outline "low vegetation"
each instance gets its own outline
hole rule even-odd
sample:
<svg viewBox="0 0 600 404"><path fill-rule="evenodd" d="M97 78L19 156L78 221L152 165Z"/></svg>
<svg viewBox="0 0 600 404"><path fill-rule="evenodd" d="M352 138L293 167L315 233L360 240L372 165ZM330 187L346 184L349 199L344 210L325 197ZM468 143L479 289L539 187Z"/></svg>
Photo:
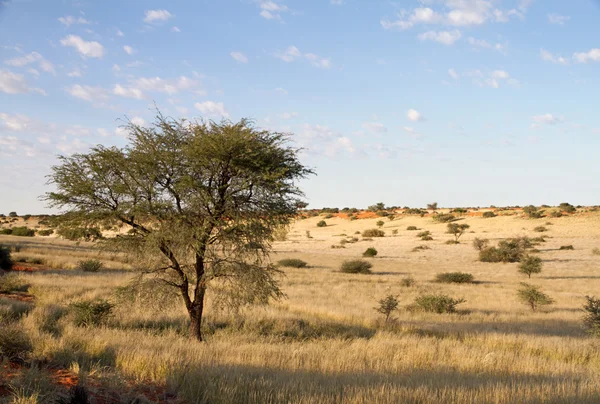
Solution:
<svg viewBox="0 0 600 404"><path fill-rule="evenodd" d="M101 261L94 259L90 259L86 260L82 260L77 263L77 269L84 272L97 272L103 269L104 265Z"/></svg>
<svg viewBox="0 0 600 404"><path fill-rule="evenodd" d="M530 307L532 311L536 311L540 306L545 306L550 305L555 302L551 297L544 293L539 286L537 286L522 282L521 286L518 290L517 294L520 301L524 304Z"/></svg>
<svg viewBox="0 0 600 404"><path fill-rule="evenodd" d="M537 274L541 273L542 269L542 258L535 256L525 256L521 261L518 266L518 271L523 274L527 275L530 279L532 274Z"/></svg>
<svg viewBox="0 0 600 404"><path fill-rule="evenodd" d="M371 272L372 264L371 263L363 260L349 260L343 262L340 269L342 273L361 274L369 274L373 273Z"/></svg>
<svg viewBox="0 0 600 404"><path fill-rule="evenodd" d="M367 229L362 232L362 236L365 237L383 237L385 236L385 232L383 230L377 229Z"/></svg>
<svg viewBox="0 0 600 404"><path fill-rule="evenodd" d="M363 257L375 257L378 253L378 252L375 248L371 247L364 250L366 251L362 253Z"/></svg>
<svg viewBox="0 0 600 404"><path fill-rule="evenodd" d="M457 272L449 272L445 273L440 273L435 276L435 281L441 283L472 283L474 279L473 275L469 273Z"/></svg>
<svg viewBox="0 0 600 404"><path fill-rule="evenodd" d="M453 298L444 294L426 294L420 296L415 299L414 304L410 309L441 314L446 313L455 313L457 305L465 302L466 300L461 298L459 299Z"/></svg>
<svg viewBox="0 0 600 404"><path fill-rule="evenodd" d="M301 268L305 268L309 265L304 261L300 259L294 258L289 258L287 259L283 259L278 261L277 264L280 266L284 267Z"/></svg>

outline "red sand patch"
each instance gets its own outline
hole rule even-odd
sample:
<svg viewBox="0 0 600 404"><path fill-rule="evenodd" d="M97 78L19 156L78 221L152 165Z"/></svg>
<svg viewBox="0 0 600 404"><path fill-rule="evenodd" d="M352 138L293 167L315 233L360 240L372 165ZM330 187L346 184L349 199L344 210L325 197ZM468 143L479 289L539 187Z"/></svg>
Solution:
<svg viewBox="0 0 600 404"><path fill-rule="evenodd" d="M49 268L42 265L32 264L18 263L14 265L13 266L11 270L13 271L22 272L30 272L48 270Z"/></svg>
<svg viewBox="0 0 600 404"><path fill-rule="evenodd" d="M30 294L19 292L15 293L0 293L0 297L13 300L16 300L24 302L33 302L34 300L34 296Z"/></svg>

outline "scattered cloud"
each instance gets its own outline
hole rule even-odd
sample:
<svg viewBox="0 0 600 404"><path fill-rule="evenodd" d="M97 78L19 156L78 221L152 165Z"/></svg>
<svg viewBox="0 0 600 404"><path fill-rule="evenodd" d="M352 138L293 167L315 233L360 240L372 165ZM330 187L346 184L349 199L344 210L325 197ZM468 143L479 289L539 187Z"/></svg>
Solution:
<svg viewBox="0 0 600 404"><path fill-rule="evenodd" d="M16 67L20 67L25 66L31 64L37 64L40 69L44 71L53 74L57 74L52 63L45 59L42 55L37 52L32 52L23 56L11 59L5 61L5 64Z"/></svg>
<svg viewBox="0 0 600 404"><path fill-rule="evenodd" d="M496 70L485 73L480 70L473 70L465 72L460 76L472 78L473 84L483 87L500 88L504 84L508 84L514 86L519 86L519 81L511 77L509 73L503 70Z"/></svg>
<svg viewBox="0 0 600 404"><path fill-rule="evenodd" d="M208 117L222 117L229 118L229 114L225 108L223 103L221 102L206 101L201 103L199 102L195 103L194 106L199 112Z"/></svg>
<svg viewBox="0 0 600 404"><path fill-rule="evenodd" d="M568 60L562 57L557 55L553 55L552 53L544 49L540 49L540 55L542 59L542 60L547 61L558 64L565 65L569 64Z"/></svg>
<svg viewBox="0 0 600 404"><path fill-rule="evenodd" d="M452 31L429 31L418 35L418 38L423 41L426 40L431 40L448 46L453 44L461 38L461 33L457 29Z"/></svg>
<svg viewBox="0 0 600 404"><path fill-rule="evenodd" d="M146 10L145 13L144 22L152 24L153 23L166 21L174 17L169 11L162 9L158 10Z"/></svg>
<svg viewBox="0 0 600 404"><path fill-rule="evenodd" d="M497 43L493 44L481 39L477 39L473 37L468 37L467 42L475 49L492 49L504 53L506 47L507 46L500 43Z"/></svg>
<svg viewBox="0 0 600 404"><path fill-rule="evenodd" d="M551 13L547 15L549 23L559 25L564 25L566 21L567 23L571 18L570 16L566 16L555 13Z"/></svg>
<svg viewBox="0 0 600 404"><path fill-rule="evenodd" d="M91 24L91 22L82 17L76 17L68 15L63 17L58 18L58 21L62 24L68 27L74 24Z"/></svg>
<svg viewBox="0 0 600 404"><path fill-rule="evenodd" d="M99 42L91 41L84 41L81 37L73 35L69 35L60 41L63 46L69 46L75 48L80 55L85 58L87 57L96 58L102 58L104 52L104 48Z"/></svg>
<svg viewBox="0 0 600 404"><path fill-rule="evenodd" d="M380 122L364 122L362 125L363 129L364 129L372 133L386 133L388 130L386 126Z"/></svg>
<svg viewBox="0 0 600 404"><path fill-rule="evenodd" d="M145 92L152 92L163 93L171 95L184 91L191 91L199 95L204 95L205 91L201 89L199 80L193 79L186 76L181 76L175 79L165 79L158 77L143 77L131 79L128 85L117 84L113 89L113 94L124 97L138 99L146 99ZM115 70L114 65L112 70Z"/></svg>
<svg viewBox="0 0 600 404"><path fill-rule="evenodd" d="M293 118L298 117L298 113L296 112L286 112L282 114L279 116L283 119L289 119Z"/></svg>
<svg viewBox="0 0 600 404"><path fill-rule="evenodd" d="M239 52L231 52L230 55L233 59L241 63L248 63L248 59L243 53Z"/></svg>
<svg viewBox="0 0 600 404"><path fill-rule="evenodd" d="M116 34L116 35L120 37L124 37L125 35L121 30L117 29Z"/></svg>
<svg viewBox="0 0 600 404"><path fill-rule="evenodd" d="M285 89L280 87L277 87L275 90L276 93L283 95L287 95L288 93L289 92Z"/></svg>
<svg viewBox="0 0 600 404"><path fill-rule="evenodd" d="M417 132L416 131L413 127L408 127L406 126L402 128L404 132L405 132L410 136L414 138L419 138L423 136L423 135Z"/></svg>
<svg viewBox="0 0 600 404"><path fill-rule="evenodd" d="M132 55L134 53L134 49L130 46L126 45L123 48L123 49L128 55Z"/></svg>
<svg viewBox="0 0 600 404"><path fill-rule="evenodd" d="M145 98L145 96L143 92L139 89L134 87L124 87L118 84L114 86L113 93L114 94L122 97L131 98L132 98L140 100Z"/></svg>
<svg viewBox="0 0 600 404"><path fill-rule="evenodd" d="M537 115L532 117L533 124L530 126L534 129L538 129L546 125L555 125L560 123L564 121L564 117L560 116L555 116L549 113L545 113L547 114Z"/></svg>
<svg viewBox="0 0 600 404"><path fill-rule="evenodd" d="M275 20L282 21L281 14L291 10L285 5L272 1L260 1L259 4L260 10L261 8L260 16L268 20Z"/></svg>
<svg viewBox="0 0 600 404"><path fill-rule="evenodd" d="M416 122L420 121L424 121L425 120L424 116L421 113L414 109L409 109L407 112L407 118L411 121Z"/></svg>
<svg viewBox="0 0 600 404"><path fill-rule="evenodd" d="M181 32L180 28L176 27L178 26L173 26L171 29L172 32L180 33Z"/></svg>
<svg viewBox="0 0 600 404"><path fill-rule="evenodd" d="M36 92L43 95L46 95L45 91L39 88L30 87L27 81L24 76L20 74L14 73L8 70L0 69L0 91L9 94L21 94L25 93Z"/></svg>
<svg viewBox="0 0 600 404"><path fill-rule="evenodd" d="M99 102L103 102L108 99L108 95L106 90L100 87L96 87L87 85L80 85L78 84L66 89L67 93L74 97L90 102L98 103Z"/></svg>
<svg viewBox="0 0 600 404"><path fill-rule="evenodd" d="M344 4L344 1L342 0L330 0L330 3L334 5L339 5L337 6Z"/></svg>
<svg viewBox="0 0 600 404"><path fill-rule="evenodd" d="M76 67L71 72L67 73L67 76L70 77L82 77L82 73L80 69Z"/></svg>
<svg viewBox="0 0 600 404"><path fill-rule="evenodd" d="M458 73L457 73L455 69L452 68L448 70L448 74L452 79L456 80L460 77Z"/></svg>
<svg viewBox="0 0 600 404"><path fill-rule="evenodd" d="M596 62L600 61L600 48L594 48L587 52L575 53L574 52L573 59L579 63Z"/></svg>
<svg viewBox="0 0 600 404"><path fill-rule="evenodd" d="M332 65L330 58L323 58L313 53L306 53L302 54L298 48L294 46L290 46L283 52L274 53L276 57L288 63L292 62L298 59L303 59L308 61L312 65L319 68L329 69Z"/></svg>

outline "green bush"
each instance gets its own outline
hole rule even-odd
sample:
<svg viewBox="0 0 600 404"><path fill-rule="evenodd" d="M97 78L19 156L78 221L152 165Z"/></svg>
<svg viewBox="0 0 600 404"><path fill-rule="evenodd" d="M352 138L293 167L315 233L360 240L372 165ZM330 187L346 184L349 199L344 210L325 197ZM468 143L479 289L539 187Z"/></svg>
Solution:
<svg viewBox="0 0 600 404"><path fill-rule="evenodd" d="M542 292L540 287L526 283L522 282L520 288L517 293L519 299L522 303L528 305L534 312L540 306L552 304L555 301L546 294Z"/></svg>
<svg viewBox="0 0 600 404"><path fill-rule="evenodd" d="M489 240L487 239L474 238L472 245L476 250L481 251L487 248L489 244Z"/></svg>
<svg viewBox="0 0 600 404"><path fill-rule="evenodd" d="M369 269L372 268L372 264L366 261L360 260L351 260L349 261L344 261L341 266L341 272L347 273L360 274L370 274L373 272Z"/></svg>
<svg viewBox="0 0 600 404"><path fill-rule="evenodd" d="M405 287L409 287L413 286L416 282L414 278L411 276L406 276L401 279L400 284Z"/></svg>
<svg viewBox="0 0 600 404"><path fill-rule="evenodd" d="M18 217L17 213L13 211L14 212L10 212L9 215L9 217L14 218Z"/></svg>
<svg viewBox="0 0 600 404"><path fill-rule="evenodd" d="M455 272L449 272L445 273L440 273L436 275L435 281L442 283L472 283L474 279L473 275L469 273Z"/></svg>
<svg viewBox="0 0 600 404"><path fill-rule="evenodd" d="M440 223L448 223L456 220L456 218L454 215L450 214L439 214L434 216L433 215L433 220Z"/></svg>
<svg viewBox="0 0 600 404"><path fill-rule="evenodd" d="M427 312L440 313L438 314L447 313L452 313L456 312L456 306L466 301L465 299L456 299L443 294L429 294L427 295L421 295L415 299L413 308Z"/></svg>
<svg viewBox="0 0 600 404"><path fill-rule="evenodd" d="M377 221L376 224L378 228L380 228L384 226L384 222L380 220L381 221Z"/></svg>
<svg viewBox="0 0 600 404"><path fill-rule="evenodd" d="M485 262L502 262L507 263L520 262L524 255L526 248L531 248L531 241L526 238L518 238L516 239L503 240L498 243L498 247L489 247L480 251L479 256L480 261Z"/></svg>
<svg viewBox="0 0 600 404"><path fill-rule="evenodd" d="M413 231L420 230L415 226L409 226L405 229L408 231Z"/></svg>
<svg viewBox="0 0 600 404"><path fill-rule="evenodd" d="M416 252L424 250L428 250L431 248L426 245L419 245L421 246L417 246L412 249L412 252Z"/></svg>
<svg viewBox="0 0 600 404"><path fill-rule="evenodd" d="M10 228L2 228L4 229L0 229L0 234L5 235L11 235L12 233L12 229Z"/></svg>
<svg viewBox="0 0 600 404"><path fill-rule="evenodd" d="M46 229L38 231L38 234L41 236L49 236L53 234L54 232L54 230L50 229Z"/></svg>
<svg viewBox="0 0 600 404"><path fill-rule="evenodd" d="M73 315L73 323L77 326L82 327L97 326L103 324L111 316L114 305L104 300L100 300L94 301L88 300L70 304L70 309Z"/></svg>
<svg viewBox="0 0 600 404"><path fill-rule="evenodd" d="M490 211L487 211L483 213L482 217L485 218L493 218L497 216L494 212Z"/></svg>
<svg viewBox="0 0 600 404"><path fill-rule="evenodd" d="M8 273L0 277L0 293L6 293L25 292L28 290L29 286L21 276L15 273Z"/></svg>
<svg viewBox="0 0 600 404"><path fill-rule="evenodd" d="M327 223L323 220L322 220L317 223L317 227L326 227L327 225Z"/></svg>
<svg viewBox="0 0 600 404"><path fill-rule="evenodd" d="M12 269L13 263L11 256L10 249L1 245L0 246L0 270L4 270L7 271L11 269Z"/></svg>
<svg viewBox="0 0 600 404"><path fill-rule="evenodd" d="M415 236L420 237L426 237L431 235L431 232L429 231L424 231L420 232Z"/></svg>
<svg viewBox="0 0 600 404"><path fill-rule="evenodd" d="M573 245L564 245L559 248L559 250L574 250L574 249Z"/></svg>
<svg viewBox="0 0 600 404"><path fill-rule="evenodd" d="M574 213L576 212L576 208L572 205L568 203L561 203L559 206L560 210L563 212L570 213Z"/></svg>
<svg viewBox="0 0 600 404"><path fill-rule="evenodd" d="M377 229L367 229L362 232L362 236L365 237L383 237L385 236L385 232L383 230Z"/></svg>
<svg viewBox="0 0 600 404"><path fill-rule="evenodd" d="M24 363L33 349L32 343L29 337L21 328L14 325L0 326L0 358L5 358L10 361L20 363Z"/></svg>
<svg viewBox="0 0 600 404"><path fill-rule="evenodd" d="M542 261L540 257L532 256L525 256L521 261L518 267L519 268L519 272L524 274L531 278L531 275L541 273L542 269Z"/></svg>
<svg viewBox="0 0 600 404"><path fill-rule="evenodd" d="M533 231L538 232L545 232L549 230L544 226L538 226L534 228Z"/></svg>
<svg viewBox="0 0 600 404"><path fill-rule="evenodd" d="M77 269L81 271L88 272L97 272L103 269L104 265L101 261L93 259L89 259L87 260L82 260L77 263Z"/></svg>
<svg viewBox="0 0 600 404"><path fill-rule="evenodd" d="M583 307L585 313L583 318L583 322L588 332L592 335L596 336L600 336L600 300L592 296L586 296L586 302Z"/></svg>
<svg viewBox="0 0 600 404"><path fill-rule="evenodd" d="M544 211L540 210L536 207L532 205L530 205L523 208L523 212L525 213L527 217L534 219L540 218L544 217Z"/></svg>
<svg viewBox="0 0 600 404"><path fill-rule="evenodd" d="M17 300L0 298L0 327L3 327L11 323L13 323L19 320L30 312L33 306L29 303L23 302Z"/></svg>
<svg viewBox="0 0 600 404"><path fill-rule="evenodd" d="M10 233L14 236L31 237L35 236L35 230L29 228L24 226L19 226L21 227L13 227L12 229L12 233Z"/></svg>
<svg viewBox="0 0 600 404"><path fill-rule="evenodd" d="M458 244L459 239L466 230L470 228L471 227L467 224L449 223L448 222L446 234L453 234L455 238L456 243L454 244Z"/></svg>
<svg viewBox="0 0 600 404"><path fill-rule="evenodd" d="M424 216L427 212L427 211L417 208L407 208L404 212L405 214L412 215L419 215Z"/></svg>
<svg viewBox="0 0 600 404"><path fill-rule="evenodd" d="M103 238L101 231L97 228L93 227L89 228L79 227L64 227L57 230L57 234L62 237L69 240L74 241L94 241Z"/></svg>
<svg viewBox="0 0 600 404"><path fill-rule="evenodd" d="M375 257L378 253L378 252L375 248L371 247L369 248L367 248L365 252L362 253L363 257Z"/></svg>
<svg viewBox="0 0 600 404"><path fill-rule="evenodd" d="M593 255L600 255L600 248L597 248L597 247L593 249L592 252Z"/></svg>
<svg viewBox="0 0 600 404"><path fill-rule="evenodd" d="M399 303L398 296L391 294L380 300L378 306L374 309L379 313L385 315L385 323L387 324L390 319L391 314L398 309Z"/></svg>
<svg viewBox="0 0 600 404"><path fill-rule="evenodd" d="M293 258L289 258L287 259L283 259L278 261L278 266L297 268L305 268L309 265L304 261L300 259Z"/></svg>

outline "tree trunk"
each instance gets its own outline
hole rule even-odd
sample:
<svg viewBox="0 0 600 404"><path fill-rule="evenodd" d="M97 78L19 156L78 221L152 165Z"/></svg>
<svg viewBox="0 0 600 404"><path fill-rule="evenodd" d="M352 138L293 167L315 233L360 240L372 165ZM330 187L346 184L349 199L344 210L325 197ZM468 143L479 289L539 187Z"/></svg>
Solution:
<svg viewBox="0 0 600 404"><path fill-rule="evenodd" d="M194 339L200 342L203 341L201 328L204 304L204 291L202 291L194 301L188 311L190 318L190 324L189 335L190 339Z"/></svg>

